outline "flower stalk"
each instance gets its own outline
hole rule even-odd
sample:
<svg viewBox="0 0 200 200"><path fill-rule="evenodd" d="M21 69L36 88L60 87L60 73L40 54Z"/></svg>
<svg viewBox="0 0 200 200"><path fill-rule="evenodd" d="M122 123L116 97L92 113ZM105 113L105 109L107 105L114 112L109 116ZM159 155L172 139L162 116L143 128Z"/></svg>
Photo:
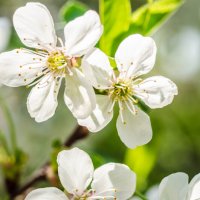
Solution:
<svg viewBox="0 0 200 200"><path fill-rule="evenodd" d="M135 195L139 197L143 200L148 200L144 195L137 191L136 190Z"/></svg>

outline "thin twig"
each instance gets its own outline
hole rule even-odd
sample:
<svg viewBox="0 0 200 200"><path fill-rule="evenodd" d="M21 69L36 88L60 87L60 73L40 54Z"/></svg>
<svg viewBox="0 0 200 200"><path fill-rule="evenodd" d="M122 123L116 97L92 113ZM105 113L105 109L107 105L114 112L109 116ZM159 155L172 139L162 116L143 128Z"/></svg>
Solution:
<svg viewBox="0 0 200 200"><path fill-rule="evenodd" d="M48 162L44 164L30 180L22 186L22 187L12 194L10 194L11 198L12 199L28 190L28 189L37 183L41 181L47 180L47 170L50 166L49 162ZM71 147L73 144L79 140L86 138L88 136L88 132L89 133L87 128L82 126L77 126L77 127L69 138L65 141L63 145L67 147Z"/></svg>
<svg viewBox="0 0 200 200"><path fill-rule="evenodd" d="M85 127L81 126L77 126L77 127L73 133L66 141L64 144L64 146L69 147L73 145L73 144L79 140L83 139L88 136L88 129Z"/></svg>
<svg viewBox="0 0 200 200"><path fill-rule="evenodd" d="M23 193L28 189L34 185L35 183L46 180L47 179L46 174L46 169L48 168L49 164L47 163L43 165L39 171L38 169L38 172L24 185L12 194L10 194L11 198L12 199L13 199L18 195L22 194Z"/></svg>
<svg viewBox="0 0 200 200"><path fill-rule="evenodd" d="M139 197L143 200L148 200L144 195L137 191L136 190L134 195L138 196Z"/></svg>

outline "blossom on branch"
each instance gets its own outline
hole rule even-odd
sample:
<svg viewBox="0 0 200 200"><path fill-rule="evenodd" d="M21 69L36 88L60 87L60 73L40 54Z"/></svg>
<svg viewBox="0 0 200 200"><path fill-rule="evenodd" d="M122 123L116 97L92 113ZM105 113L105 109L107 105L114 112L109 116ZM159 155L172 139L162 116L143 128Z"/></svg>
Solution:
<svg viewBox="0 0 200 200"><path fill-rule="evenodd" d="M61 182L65 190L65 192L53 187L37 189L28 194L25 200L39 200L43 199L48 200L85 200L90 200L109 199L116 200L114 199L126 200L130 198L133 194L135 190L136 184L136 177L135 173L130 170L127 166L123 164L111 163L106 164L100 167L95 170L93 166L92 161L88 154L78 148L74 148L70 150L64 150L59 153L57 158L58 166L58 174ZM87 189L89 185L91 185L91 189Z"/></svg>
<svg viewBox="0 0 200 200"><path fill-rule="evenodd" d="M65 78L65 86L64 99L66 104L71 111L74 117L83 118L87 117L95 107L95 93L90 83L86 80L84 75L80 69L80 60L88 51L96 45L102 33L103 29L98 14L94 11L88 11L82 16L75 19L67 24L64 29L65 44L63 44L62 40L56 36L53 19L49 11L43 4L37 3L27 3L26 6L17 9L13 17L13 21L16 32L24 45L35 50L24 48L17 49L0 54L0 82L10 87L27 86L34 86L28 97L27 104L28 110L31 116L38 122L44 121L50 118L54 115L57 105L57 97L61 84L62 79ZM60 46L56 45L58 40L60 41Z"/></svg>
<svg viewBox="0 0 200 200"><path fill-rule="evenodd" d="M157 49L154 40L149 37L144 37L138 34L136 34L128 37L120 44L115 55L115 59L118 71L114 71L110 64L108 57L100 50L96 48L84 57L83 62L83 70L87 78L97 90L101 90L101 94L96 95L97 101L96 107L91 115L87 118L78 120L79 124L87 127L92 132L97 132L106 126L111 120L113 116L113 110L115 103L118 103L120 109L119 112L119 116L117 120L117 127L118 133L121 139L130 149L148 143L152 137L152 132L150 120L148 115L138 107L139 100L143 101L148 106L151 108L161 108L171 103L174 97L178 93L176 85L170 80L162 76L154 76L143 80L139 77L149 72L153 67L155 62Z"/></svg>

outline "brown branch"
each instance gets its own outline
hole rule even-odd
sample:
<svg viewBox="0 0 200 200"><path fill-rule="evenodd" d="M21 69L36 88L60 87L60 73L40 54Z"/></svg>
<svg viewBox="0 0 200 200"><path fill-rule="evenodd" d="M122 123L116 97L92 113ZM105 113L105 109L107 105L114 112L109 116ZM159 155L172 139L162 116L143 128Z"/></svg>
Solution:
<svg viewBox="0 0 200 200"><path fill-rule="evenodd" d="M47 174L48 168L51 167L49 163L50 162L48 162L44 164L31 179L20 188L16 191L10 194L11 199L13 199L17 196L23 193L38 182L47 180L48 179ZM79 140L86 138L88 136L88 132L89 133L87 128L82 126L77 126L77 127L69 138L65 141L63 145L67 147L71 147L73 144Z"/></svg>
<svg viewBox="0 0 200 200"><path fill-rule="evenodd" d="M11 198L12 199L13 199L17 196L23 193L31 187L38 182L43 181L47 179L46 169L50 166L49 165L47 162L46 164L44 164L32 178L24 185L17 190L13 191L15 192L13 193L14 192L10 193L9 194Z"/></svg>
<svg viewBox="0 0 200 200"><path fill-rule="evenodd" d="M65 141L64 146L69 147L73 145L73 144L79 140L83 139L88 136L88 132L89 133L87 128L82 126L77 126L77 127L72 135Z"/></svg>

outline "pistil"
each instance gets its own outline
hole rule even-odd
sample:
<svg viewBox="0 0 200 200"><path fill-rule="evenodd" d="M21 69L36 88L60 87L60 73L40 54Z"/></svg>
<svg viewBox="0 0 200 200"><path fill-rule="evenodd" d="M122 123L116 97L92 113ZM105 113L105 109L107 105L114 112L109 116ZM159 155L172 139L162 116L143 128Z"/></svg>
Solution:
<svg viewBox="0 0 200 200"><path fill-rule="evenodd" d="M66 56L60 51L55 51L57 52L52 52L49 56L47 60L47 66L51 72L55 74L59 74L62 73L62 74L66 72L66 68L65 70L68 61Z"/></svg>

